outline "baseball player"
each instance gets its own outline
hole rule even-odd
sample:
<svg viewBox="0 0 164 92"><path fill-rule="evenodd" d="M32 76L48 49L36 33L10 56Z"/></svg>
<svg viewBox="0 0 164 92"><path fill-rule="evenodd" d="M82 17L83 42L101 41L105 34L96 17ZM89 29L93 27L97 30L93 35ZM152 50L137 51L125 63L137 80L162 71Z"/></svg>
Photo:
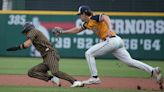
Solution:
<svg viewBox="0 0 164 92"><path fill-rule="evenodd" d="M25 49L29 47L33 44L38 51L40 52L43 59L43 62L35 66L28 71L28 76L31 77L39 79L46 81L50 81L55 82L57 81L57 85L60 86L60 83L58 78L60 78L68 81L72 84L71 87L78 87L83 86L82 82L78 81L69 75L61 71L59 71L59 60L60 58L56 50L56 49L53 48L51 44L48 40L41 32L36 29L35 28L33 24L28 22L23 26L23 30L22 33L26 35L27 39L26 41L18 46L12 47L7 49L7 51L13 51ZM48 71L50 70L53 76L49 75L47 71ZM52 77L55 76L57 77Z"/></svg>
<svg viewBox="0 0 164 92"><path fill-rule="evenodd" d="M97 15L93 15L93 13L89 7L84 5L83 5L79 7L78 14L80 18L84 23L82 27L81 28L75 27L68 30L63 30L62 28L58 27L57 27L54 29L59 31L55 32L55 33L57 36L61 34L67 34L78 33L86 29L89 29L93 31L93 32L103 41L95 45L90 48L85 52L85 56L90 70L91 76L88 80L82 82L85 84L94 84L99 83L101 82L99 76L98 78L98 74L96 66L95 57L102 55L103 55L109 52L111 53L118 59L129 66L135 67L139 69L143 70L149 73L154 77L155 77L158 83L162 83L162 76L159 67L153 67L142 62L134 59L132 58L126 49L125 49L123 40L113 31L111 27L111 23L110 19L107 15L101 14Z"/></svg>

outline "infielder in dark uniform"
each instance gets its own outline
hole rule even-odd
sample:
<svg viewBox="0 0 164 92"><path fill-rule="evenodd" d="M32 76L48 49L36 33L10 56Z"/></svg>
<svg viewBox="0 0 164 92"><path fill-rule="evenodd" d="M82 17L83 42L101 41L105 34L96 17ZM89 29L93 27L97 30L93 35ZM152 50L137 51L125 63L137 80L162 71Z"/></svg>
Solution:
<svg viewBox="0 0 164 92"><path fill-rule="evenodd" d="M33 44L38 51L40 52L43 59L43 62L35 66L28 71L28 76L39 79L46 81L50 81L49 80L53 81L53 76L66 80L70 82L72 84L71 87L79 87L83 85L80 81L78 81L69 75L61 71L59 71L59 62L60 56L58 54L56 49L54 49L52 45L45 36L32 25L33 24L28 22L23 26L23 30L22 33L26 35L27 39L24 43L19 45L19 46L12 47L7 49L7 51L14 51L28 48L29 47ZM49 75L47 71L48 71L50 70L53 75L54 76Z"/></svg>

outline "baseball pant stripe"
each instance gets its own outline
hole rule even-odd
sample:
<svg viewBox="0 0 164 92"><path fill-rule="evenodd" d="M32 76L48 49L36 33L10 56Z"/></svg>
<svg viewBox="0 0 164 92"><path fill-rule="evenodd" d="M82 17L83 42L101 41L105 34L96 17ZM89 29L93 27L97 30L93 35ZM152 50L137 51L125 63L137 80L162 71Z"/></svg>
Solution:
<svg viewBox="0 0 164 92"><path fill-rule="evenodd" d="M48 71L47 73L48 69L48 68L44 63L40 63L42 64L39 64L35 66L28 71L28 76L35 78L41 79L42 80L47 81L53 76L48 75Z"/></svg>
<svg viewBox="0 0 164 92"><path fill-rule="evenodd" d="M57 77L68 81L73 84L73 82L77 79L75 79L71 76L61 71L59 71L59 64L58 57L57 59L55 55L57 54L54 52L49 52L47 56L47 58L45 62L49 68L52 74Z"/></svg>

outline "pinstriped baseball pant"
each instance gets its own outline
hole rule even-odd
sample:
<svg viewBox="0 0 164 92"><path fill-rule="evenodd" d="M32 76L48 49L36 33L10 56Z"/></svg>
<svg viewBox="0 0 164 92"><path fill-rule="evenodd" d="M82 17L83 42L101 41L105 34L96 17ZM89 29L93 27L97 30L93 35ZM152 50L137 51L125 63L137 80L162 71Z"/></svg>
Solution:
<svg viewBox="0 0 164 92"><path fill-rule="evenodd" d="M35 66L28 71L28 76L39 79L46 81L49 81L52 77L52 76L48 74L49 69L50 70L52 74L53 75L57 77L68 81L72 84L73 84L73 82L77 79L75 79L71 76L61 71L59 71L59 55L57 54L53 51L49 52L43 57L43 63L41 63Z"/></svg>

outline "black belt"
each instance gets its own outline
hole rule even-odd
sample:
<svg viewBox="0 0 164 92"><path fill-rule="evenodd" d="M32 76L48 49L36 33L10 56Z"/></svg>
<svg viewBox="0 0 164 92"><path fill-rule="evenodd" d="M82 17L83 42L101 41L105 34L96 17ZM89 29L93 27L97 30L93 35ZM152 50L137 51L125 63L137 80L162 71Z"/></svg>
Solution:
<svg viewBox="0 0 164 92"><path fill-rule="evenodd" d="M108 38L113 38L117 36L107 36L109 37L105 37L107 38L110 37ZM106 40L108 39L104 39L104 41Z"/></svg>
<svg viewBox="0 0 164 92"><path fill-rule="evenodd" d="M109 38L112 38L117 36L109 36Z"/></svg>

